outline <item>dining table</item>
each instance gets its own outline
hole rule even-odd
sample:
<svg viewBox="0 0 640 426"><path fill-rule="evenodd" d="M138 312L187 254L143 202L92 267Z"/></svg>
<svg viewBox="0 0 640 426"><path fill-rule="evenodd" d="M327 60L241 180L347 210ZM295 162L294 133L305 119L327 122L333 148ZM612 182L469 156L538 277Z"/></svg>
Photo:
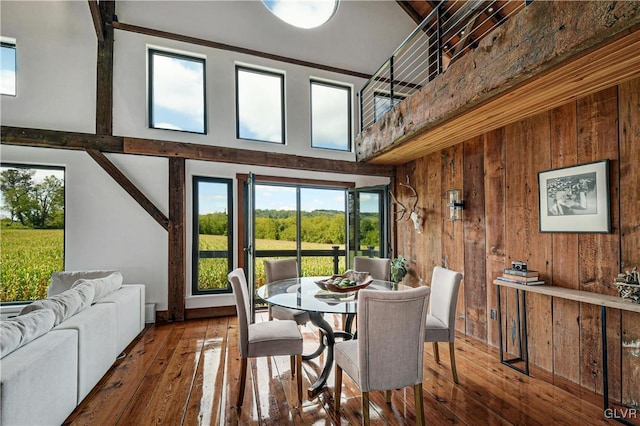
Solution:
<svg viewBox="0 0 640 426"><path fill-rule="evenodd" d="M334 359L334 346L336 342L336 338L346 340L354 338L354 334L351 330L353 320L357 312L358 302L358 290L354 291L342 290L338 292L326 290L322 284L328 277L300 277L285 279L268 283L258 288L256 292L257 296L271 304L294 309L307 311L312 324L318 327L322 335L317 350L311 354L303 355L303 360L311 360L326 352L325 360L322 372L308 390L309 399L316 397L324 387L332 368ZM365 288L382 291L399 291L411 289L409 286L382 280L374 280ZM346 320L342 330L334 330L324 317L325 313L346 315Z"/></svg>

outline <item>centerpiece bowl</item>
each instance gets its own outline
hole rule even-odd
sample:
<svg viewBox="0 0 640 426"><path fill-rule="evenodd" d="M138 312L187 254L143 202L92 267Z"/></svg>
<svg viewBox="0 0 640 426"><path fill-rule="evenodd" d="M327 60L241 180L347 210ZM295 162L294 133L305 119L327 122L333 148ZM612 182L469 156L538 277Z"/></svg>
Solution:
<svg viewBox="0 0 640 426"><path fill-rule="evenodd" d="M345 273L339 275L335 274L328 278L316 281L315 282L321 289L339 293L353 292L365 288L373 282L373 278L368 272L350 271L346 271Z"/></svg>

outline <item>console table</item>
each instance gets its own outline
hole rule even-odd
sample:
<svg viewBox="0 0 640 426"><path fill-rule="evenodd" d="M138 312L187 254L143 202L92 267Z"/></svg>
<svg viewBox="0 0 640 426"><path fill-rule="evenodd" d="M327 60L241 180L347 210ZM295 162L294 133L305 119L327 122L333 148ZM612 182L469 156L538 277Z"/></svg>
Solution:
<svg viewBox="0 0 640 426"><path fill-rule="evenodd" d="M566 288L547 285L535 285L529 286L520 284L494 280L496 286L498 319L499 323L500 357L500 362L529 376L528 349L526 323L526 292L536 293L569 300L601 306L601 336L603 375L603 407L605 411L609 408L608 387L608 364L606 322L606 307L640 313L640 305L619 297ZM502 328L501 296L500 292L501 286L516 289L516 311L518 334L520 345L518 358L504 360ZM522 361L526 364L524 369L517 368L513 363ZM615 419L626 424L633 424L621 419Z"/></svg>

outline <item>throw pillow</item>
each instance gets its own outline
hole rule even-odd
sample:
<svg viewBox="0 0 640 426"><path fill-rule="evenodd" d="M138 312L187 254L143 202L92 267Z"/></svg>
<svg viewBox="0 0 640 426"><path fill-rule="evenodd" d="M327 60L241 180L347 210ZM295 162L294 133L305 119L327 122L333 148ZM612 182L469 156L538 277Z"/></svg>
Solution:
<svg viewBox="0 0 640 426"><path fill-rule="evenodd" d="M55 314L55 321L54 326L59 324L79 311L83 302L79 292L76 290L68 290L66 291L46 299L35 301L26 306L21 310L20 315L22 315L36 310L49 309Z"/></svg>
<svg viewBox="0 0 640 426"><path fill-rule="evenodd" d="M75 282L80 279L90 279L106 277L117 271L105 270L87 270L85 271L61 271L52 273L47 295L48 297L53 296L69 289L70 289Z"/></svg>
<svg viewBox="0 0 640 426"><path fill-rule="evenodd" d="M29 342L43 335L53 328L55 320L55 315L51 310L43 309L28 313L24 315L19 315L15 317L0 321L0 358L4 357L15 350Z"/></svg>
<svg viewBox="0 0 640 426"><path fill-rule="evenodd" d="M121 288L123 282L123 278L120 272L115 272L103 278L85 279L80 279L72 285L72 289L88 283L93 286L95 293L93 299L94 303L109 294Z"/></svg>

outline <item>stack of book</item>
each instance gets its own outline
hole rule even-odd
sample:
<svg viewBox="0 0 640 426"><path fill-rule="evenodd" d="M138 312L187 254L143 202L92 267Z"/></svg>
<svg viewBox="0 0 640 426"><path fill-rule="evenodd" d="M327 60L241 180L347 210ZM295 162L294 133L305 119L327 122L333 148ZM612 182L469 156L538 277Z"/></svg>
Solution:
<svg viewBox="0 0 640 426"><path fill-rule="evenodd" d="M541 285L546 283L539 279L539 275L537 271L529 270L525 271L506 268L508 269L504 269L502 276L497 277L497 280L501 281L514 283L526 285Z"/></svg>

